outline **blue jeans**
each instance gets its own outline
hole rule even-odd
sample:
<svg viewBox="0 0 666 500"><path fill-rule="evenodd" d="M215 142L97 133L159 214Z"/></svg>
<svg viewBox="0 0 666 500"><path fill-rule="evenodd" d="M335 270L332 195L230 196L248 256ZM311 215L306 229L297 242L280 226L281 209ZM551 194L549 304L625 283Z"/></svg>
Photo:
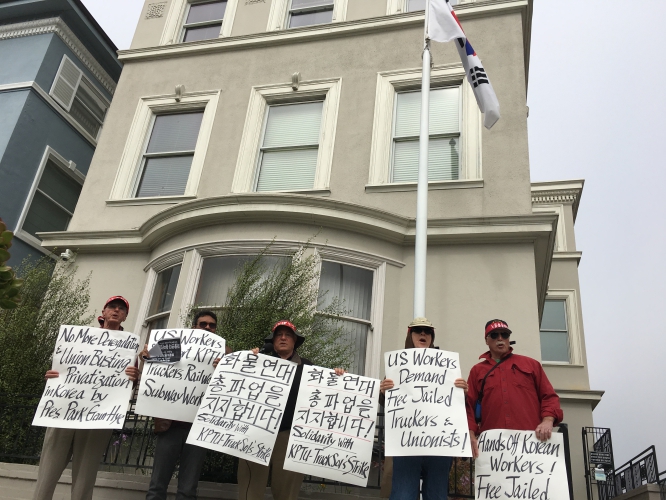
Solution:
<svg viewBox="0 0 666 500"><path fill-rule="evenodd" d="M423 479L422 492L424 500L446 500L448 496L448 486L449 474L452 463L452 457L434 456L402 456L393 458L393 473L390 500L417 500L419 496L420 479Z"/></svg>

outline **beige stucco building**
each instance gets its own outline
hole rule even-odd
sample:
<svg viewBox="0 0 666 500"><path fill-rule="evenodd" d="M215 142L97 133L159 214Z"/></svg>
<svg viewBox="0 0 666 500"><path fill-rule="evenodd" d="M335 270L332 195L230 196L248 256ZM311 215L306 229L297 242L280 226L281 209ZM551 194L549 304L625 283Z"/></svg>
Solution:
<svg viewBox="0 0 666 500"><path fill-rule="evenodd" d="M131 48L119 53L124 68L74 215L67 232L43 234L44 247L75 250L79 275L91 273L92 306L100 306L109 295L123 294L132 304L127 325L145 336L151 326L176 325L191 303L220 304L238 256L254 255L275 237L274 254L288 253L319 231L313 245L329 272L326 283L352 305L346 327L359 348L354 368L370 376L383 376L382 352L401 348L412 313L414 243L416 199L414 111L420 85L423 15L416 0L236 0L205 2L146 0ZM589 388L577 267L581 256L575 245L574 224L583 186L582 180L530 184L526 99L528 79L532 0L461 0L455 9L491 79L501 105L502 120L486 131L454 45L433 43L431 148L426 313L436 326L438 346L461 354L464 377L485 348L482 331L486 321L499 316L511 325L518 352L541 360L559 396L570 428L576 499L585 496L580 428L592 424L592 410L603 394Z"/></svg>

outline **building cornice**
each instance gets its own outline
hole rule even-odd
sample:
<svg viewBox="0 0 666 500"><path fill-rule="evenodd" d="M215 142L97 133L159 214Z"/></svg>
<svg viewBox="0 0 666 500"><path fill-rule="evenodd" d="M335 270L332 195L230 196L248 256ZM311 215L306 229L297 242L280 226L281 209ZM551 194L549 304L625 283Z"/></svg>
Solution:
<svg viewBox="0 0 666 500"><path fill-rule="evenodd" d="M564 402L570 402L590 404L593 410L601 400L605 392L600 390L581 390L559 389L556 388L555 391L559 397Z"/></svg>
<svg viewBox="0 0 666 500"><path fill-rule="evenodd" d="M532 204L537 205L572 204L573 216L575 222L584 184L584 180L570 180L568 181L559 181L537 182L531 184Z"/></svg>
<svg viewBox="0 0 666 500"><path fill-rule="evenodd" d="M385 16L275 31L257 33L246 35L220 38L209 40L118 51L119 58L122 62L168 58L179 56L198 55L202 53L220 52L281 44L300 43L306 41L345 37L381 31L402 29L422 26L424 22L424 13L412 12ZM531 0L485 0L456 6L456 13L461 20L518 12L523 15L524 22L530 16ZM524 43L529 44L529 32L524 31ZM529 51L526 51L526 63L528 64Z"/></svg>
<svg viewBox="0 0 666 500"><path fill-rule="evenodd" d="M85 66L96 78L103 87L113 95L116 88L116 83L108 73L98 62L76 35L72 31L61 18L56 17L4 25L0 25L0 40L52 33L57 34L60 38L72 51Z"/></svg>

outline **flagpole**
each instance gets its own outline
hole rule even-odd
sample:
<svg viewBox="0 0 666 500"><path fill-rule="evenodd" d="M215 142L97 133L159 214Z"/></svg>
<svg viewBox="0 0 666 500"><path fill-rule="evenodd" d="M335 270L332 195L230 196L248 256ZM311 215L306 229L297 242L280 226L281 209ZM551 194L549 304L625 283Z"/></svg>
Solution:
<svg viewBox="0 0 666 500"><path fill-rule="evenodd" d="M431 63L430 42L428 35L429 5L431 0L427 0L425 8L424 42L422 76L422 98L421 105L418 176L416 221L414 299L414 317L425 317L426 281L427 235L427 221L428 213L427 209L428 195L428 163L429 141L429 108Z"/></svg>

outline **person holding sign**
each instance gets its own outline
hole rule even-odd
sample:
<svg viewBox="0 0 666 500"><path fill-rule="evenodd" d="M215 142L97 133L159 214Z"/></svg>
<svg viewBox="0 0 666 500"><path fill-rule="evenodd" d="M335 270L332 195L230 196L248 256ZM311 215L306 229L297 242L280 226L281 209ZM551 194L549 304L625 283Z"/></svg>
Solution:
<svg viewBox="0 0 666 500"><path fill-rule="evenodd" d="M490 350L480 356L481 362L472 367L468 380L469 389L466 404L473 454L476 459L479 453L477 436L484 431L494 429L504 429L529 431L535 430L537 439L544 441L550 439L553 426L562 421L563 414L558 397L547 377L540 362L528 357L514 354L509 339L512 332L504 320L494 319L485 324L485 341Z"/></svg>
<svg viewBox="0 0 666 500"><path fill-rule="evenodd" d="M47 427L40 457L37 481L32 500L51 500L60 477L70 460L72 460L72 477L71 500L91 500L100 461L112 434L112 429L76 429ZM129 309L129 302L121 296L113 296L106 301L102 311L100 326L107 330L122 330L121 323L125 322ZM134 382L139 378L139 369L134 366L128 366L125 370L126 376ZM46 380L59 377L59 372L49 369L45 375Z"/></svg>
<svg viewBox="0 0 666 500"><path fill-rule="evenodd" d="M419 498L419 492L420 480L423 480L422 491L424 500L446 500L448 496L448 481L452 458L447 456L394 456L391 487L390 500L413 500ZM435 330L433 324L426 318L420 317L414 319L408 326L405 349L418 349L434 348ZM394 388L395 384L392 379L386 378L380 383L380 402L383 406L385 402L385 392ZM459 378L454 381L454 386L467 392L467 384L464 379Z"/></svg>
<svg viewBox="0 0 666 500"><path fill-rule="evenodd" d="M303 474L284 469L284 465L291 427L294 416L300 383L303 371L303 365L313 365L311 361L300 357L296 350L305 342L305 337L299 333L293 323L287 320L280 320L272 327L270 335L264 339L266 343L262 349L262 353L269 354L298 364L296 371L271 457L269 465L264 465L244 459L239 459L238 476L239 500L263 500L269 475L271 479L271 491L275 500L296 500L304 478ZM335 368L336 375L345 374L343 369ZM260 349L254 348L253 353L258 354Z"/></svg>
<svg viewBox="0 0 666 500"><path fill-rule="evenodd" d="M155 457L149 488L145 500L167 500L167 489L177 463L180 463L179 468L177 492L176 499L196 498L197 489L200 475L207 449L185 443L193 423L154 417L154 430L156 434ZM214 312L205 310L197 313L194 318L193 328L215 333L217 326L217 317ZM213 363L215 367L221 358L216 358ZM230 348L226 345L226 354L231 353Z"/></svg>

